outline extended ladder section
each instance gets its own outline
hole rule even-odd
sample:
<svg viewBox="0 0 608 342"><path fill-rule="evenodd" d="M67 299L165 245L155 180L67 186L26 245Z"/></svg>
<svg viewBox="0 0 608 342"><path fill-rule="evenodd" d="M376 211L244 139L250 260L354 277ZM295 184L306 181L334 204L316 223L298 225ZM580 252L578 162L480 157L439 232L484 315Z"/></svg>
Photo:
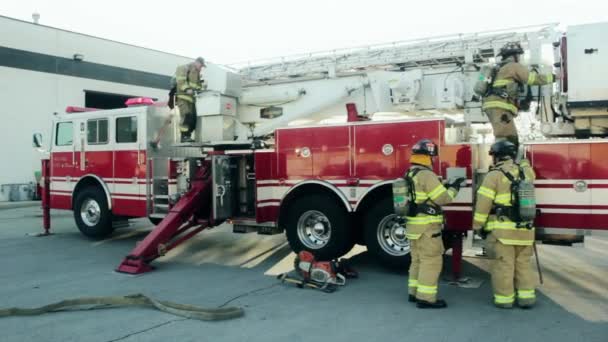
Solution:
<svg viewBox="0 0 608 342"><path fill-rule="evenodd" d="M340 49L234 64L229 66L239 70L245 85L253 85L305 78L346 76L369 70L407 70L413 68L483 62L495 56L499 49L507 42L518 41L527 49L531 41L551 42L557 38L557 24L544 24L546 25L531 26L495 31L453 35L411 40L353 48Z"/></svg>
<svg viewBox="0 0 608 342"><path fill-rule="evenodd" d="M211 201L211 174L209 165L203 164L198 170L191 183L190 190L184 194L176 204L170 208L166 216L144 240L138 243L128 256L122 262L116 270L123 273L138 274L153 270L149 263L213 224L210 213Z"/></svg>

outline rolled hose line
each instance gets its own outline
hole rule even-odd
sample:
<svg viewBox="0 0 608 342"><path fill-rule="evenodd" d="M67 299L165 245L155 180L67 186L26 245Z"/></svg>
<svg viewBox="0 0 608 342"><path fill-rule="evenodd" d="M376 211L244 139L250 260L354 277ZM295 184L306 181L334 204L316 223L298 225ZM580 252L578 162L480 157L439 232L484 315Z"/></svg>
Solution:
<svg viewBox="0 0 608 342"><path fill-rule="evenodd" d="M94 306L87 309L102 309L126 306L138 306L152 308L181 317L206 321L216 321L232 319L244 316L243 308L233 307L203 308L191 305L175 303L167 301L162 301L153 299L142 294L131 294L133 295L121 296L89 297L84 297L64 300L36 308L20 308L14 307L10 308L0 309L0 317L41 315L47 313L75 310L82 306Z"/></svg>

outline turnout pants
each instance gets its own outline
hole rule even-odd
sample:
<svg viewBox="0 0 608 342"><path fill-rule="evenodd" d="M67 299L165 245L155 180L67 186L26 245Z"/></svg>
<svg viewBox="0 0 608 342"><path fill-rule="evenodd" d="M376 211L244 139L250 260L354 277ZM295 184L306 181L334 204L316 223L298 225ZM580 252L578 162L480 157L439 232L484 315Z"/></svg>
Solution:
<svg viewBox="0 0 608 342"><path fill-rule="evenodd" d="M488 251L492 259L491 271L492 283L494 294L494 304L501 307L512 307L516 297L519 304L530 306L535 303L535 278L530 261L533 251L533 246L528 246L510 245L504 244L491 234L489 235L487 242Z"/></svg>
<svg viewBox="0 0 608 342"><path fill-rule="evenodd" d="M410 240L411 254L411 263L409 271L408 289L410 295L414 295L417 299L427 301L433 303L437 300L438 279L442 269L444 248L441 236L440 229L428 229L416 240Z"/></svg>
<svg viewBox="0 0 608 342"><path fill-rule="evenodd" d="M486 109L485 112L488 117L491 124L493 128L494 135L497 140L501 139L505 139L513 143L518 147L518 140L519 142L518 135L514 120L515 116L510 111L501 109Z"/></svg>
<svg viewBox="0 0 608 342"><path fill-rule="evenodd" d="M179 109L180 117L180 130L183 136L189 136L196 128L196 122L197 120L195 107L194 103L183 99L177 98L177 105Z"/></svg>

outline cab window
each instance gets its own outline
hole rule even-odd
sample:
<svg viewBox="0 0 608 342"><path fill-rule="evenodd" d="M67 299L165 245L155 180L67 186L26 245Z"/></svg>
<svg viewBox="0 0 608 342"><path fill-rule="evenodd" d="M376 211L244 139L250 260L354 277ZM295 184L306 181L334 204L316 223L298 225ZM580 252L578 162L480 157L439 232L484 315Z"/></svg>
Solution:
<svg viewBox="0 0 608 342"><path fill-rule="evenodd" d="M56 124L56 131L55 146L69 146L73 144L73 122L61 122Z"/></svg>
<svg viewBox="0 0 608 342"><path fill-rule="evenodd" d="M116 119L116 143L130 143L137 142L137 117L134 116L130 117L122 117Z"/></svg>
<svg viewBox="0 0 608 342"><path fill-rule="evenodd" d="M88 144L106 144L108 141L108 119L95 119L93 120L87 120L87 140Z"/></svg>

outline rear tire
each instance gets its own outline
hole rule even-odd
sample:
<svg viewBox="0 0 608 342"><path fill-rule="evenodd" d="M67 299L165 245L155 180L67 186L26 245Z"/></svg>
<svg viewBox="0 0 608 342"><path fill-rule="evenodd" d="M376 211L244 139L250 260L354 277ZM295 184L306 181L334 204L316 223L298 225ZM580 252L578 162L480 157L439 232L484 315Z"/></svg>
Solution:
<svg viewBox="0 0 608 342"><path fill-rule="evenodd" d="M318 260L331 260L346 254L354 245L348 222L348 212L336 201L326 196L316 195L307 195L294 200L287 209L286 222L286 236L292 250L297 253L303 250L311 251Z"/></svg>
<svg viewBox="0 0 608 342"><path fill-rule="evenodd" d="M394 213L392 199L389 197L385 197L371 206L364 216L364 235L368 251L373 255L384 265L395 268L403 269L407 269L411 261L409 240L405 236L405 228L396 221L397 217Z"/></svg>
<svg viewBox="0 0 608 342"><path fill-rule="evenodd" d="M87 187L76 194L73 211L76 224L83 235L95 239L101 239L110 235L114 229L112 222L112 214L108 207L107 199L103 191L97 187Z"/></svg>

